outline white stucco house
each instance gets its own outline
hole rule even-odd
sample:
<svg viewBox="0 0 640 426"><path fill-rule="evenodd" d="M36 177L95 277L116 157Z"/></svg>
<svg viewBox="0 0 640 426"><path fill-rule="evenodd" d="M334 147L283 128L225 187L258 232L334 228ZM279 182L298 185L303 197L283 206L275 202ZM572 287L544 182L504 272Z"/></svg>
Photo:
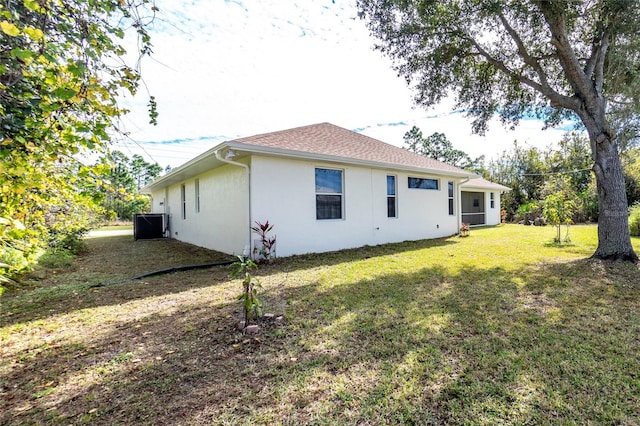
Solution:
<svg viewBox="0 0 640 426"><path fill-rule="evenodd" d="M476 225L497 225L500 221L500 194L509 188L486 181L469 172L328 123L321 123L292 129L257 135L224 142L169 172L142 190L152 196L152 212L165 214L168 219L168 237L231 254L254 253L260 248L257 236L249 229L256 221L273 223L278 256L331 251L361 246L450 236L458 232L463 221Z"/></svg>

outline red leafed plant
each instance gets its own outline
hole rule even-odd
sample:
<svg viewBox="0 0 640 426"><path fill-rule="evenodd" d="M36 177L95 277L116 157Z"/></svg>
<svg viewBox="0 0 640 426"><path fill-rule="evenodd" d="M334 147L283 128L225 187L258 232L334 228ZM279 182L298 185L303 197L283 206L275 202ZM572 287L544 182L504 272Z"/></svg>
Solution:
<svg viewBox="0 0 640 426"><path fill-rule="evenodd" d="M271 237L267 234L273 229L274 225L269 223L268 219L265 223L260 223L259 221L255 221L255 226L251 227L251 230L257 234L260 238L261 248L254 248L254 255L257 250L257 253L263 260L268 262L272 256L275 252L276 237Z"/></svg>

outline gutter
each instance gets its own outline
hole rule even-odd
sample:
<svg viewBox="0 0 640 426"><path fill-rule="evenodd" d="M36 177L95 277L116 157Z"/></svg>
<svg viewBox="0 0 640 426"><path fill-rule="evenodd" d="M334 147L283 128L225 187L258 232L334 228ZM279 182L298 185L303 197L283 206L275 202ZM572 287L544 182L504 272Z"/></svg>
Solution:
<svg viewBox="0 0 640 426"><path fill-rule="evenodd" d="M223 151L227 156L231 150L230 148L219 149L214 152L216 159L224 163L244 168L246 170L247 186L247 212L248 222L247 231L248 229L247 244L243 250L243 256L250 256L251 252L251 235L252 237L251 228L252 224L251 211L251 173L249 165L234 161L230 159L226 158L222 155Z"/></svg>

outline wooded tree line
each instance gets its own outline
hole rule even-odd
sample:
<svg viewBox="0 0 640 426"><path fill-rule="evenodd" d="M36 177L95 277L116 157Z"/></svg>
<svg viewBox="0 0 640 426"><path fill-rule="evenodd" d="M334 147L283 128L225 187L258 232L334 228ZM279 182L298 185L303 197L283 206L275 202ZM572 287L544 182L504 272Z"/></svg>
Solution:
<svg viewBox="0 0 640 426"><path fill-rule="evenodd" d="M121 220L128 221L132 219L134 214L148 212L150 208L150 197L140 194L139 190L159 176L164 169L156 163L148 163L142 156L135 154L130 158L119 151L113 151L101 158L98 164L107 166L108 171L104 178L104 184L100 189L100 205L104 212L104 216L110 220Z"/></svg>
<svg viewBox="0 0 640 426"><path fill-rule="evenodd" d="M596 183L592 169L593 161L588 138L577 132L567 132L556 146L542 148L524 145L515 140L510 149L504 151L495 159L485 160L484 156L473 159L465 152L454 147L445 134L437 132L425 137L420 129L414 126L403 137L406 149L473 172L491 181L505 185L512 190L502 195L501 202L507 221L530 221L543 216L543 207L548 196L559 196L575 205L570 219L573 223L590 222L597 222L599 213ZM622 167L625 180L626 195L630 205L640 203L640 150L632 143L627 143L621 153Z"/></svg>
<svg viewBox="0 0 640 426"><path fill-rule="evenodd" d="M595 177L592 169L593 163L588 139L575 133L567 133L556 147L544 149L523 145L515 142L510 150L504 151L500 157L487 163L482 173L484 177L512 188L510 192L503 194L502 207L507 212L507 220L515 221L528 220L541 214L545 198L550 195L561 191L567 199L571 200L577 205L572 219L574 223L587 222L597 222L599 218L598 199ZM621 155L627 200L630 206L640 201L639 183L640 150L634 147L628 147Z"/></svg>

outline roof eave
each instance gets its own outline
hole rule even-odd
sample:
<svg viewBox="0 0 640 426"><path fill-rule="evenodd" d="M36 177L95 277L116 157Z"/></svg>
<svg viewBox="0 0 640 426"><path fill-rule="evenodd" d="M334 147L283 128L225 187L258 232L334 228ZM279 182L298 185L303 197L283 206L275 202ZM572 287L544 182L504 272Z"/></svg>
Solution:
<svg viewBox="0 0 640 426"><path fill-rule="evenodd" d="M371 167L381 169L395 170L460 178L468 178L472 179L479 176L471 172L461 171L442 170L382 162L356 159L349 157L345 157L268 147L261 146L232 141L225 141L208 150L166 174L150 184L142 188L139 192L148 194L177 182L196 175L198 173L192 173L188 170L203 162L210 161L215 158L216 151L227 149L232 149L250 154L262 154L288 158L329 162Z"/></svg>
<svg viewBox="0 0 640 426"><path fill-rule="evenodd" d="M464 184L462 189L480 189L484 190L505 191L511 191L512 189L508 187L497 184L493 185L474 185Z"/></svg>
<svg viewBox="0 0 640 426"><path fill-rule="evenodd" d="M228 142L223 142L210 149L181 165L173 169L168 173L151 183L141 188L140 192L143 193L149 194L155 190L161 189L172 184L177 180L183 180L197 174L191 173L188 170L203 162L210 161L216 159L215 153L227 147ZM224 163L220 162L220 166Z"/></svg>

